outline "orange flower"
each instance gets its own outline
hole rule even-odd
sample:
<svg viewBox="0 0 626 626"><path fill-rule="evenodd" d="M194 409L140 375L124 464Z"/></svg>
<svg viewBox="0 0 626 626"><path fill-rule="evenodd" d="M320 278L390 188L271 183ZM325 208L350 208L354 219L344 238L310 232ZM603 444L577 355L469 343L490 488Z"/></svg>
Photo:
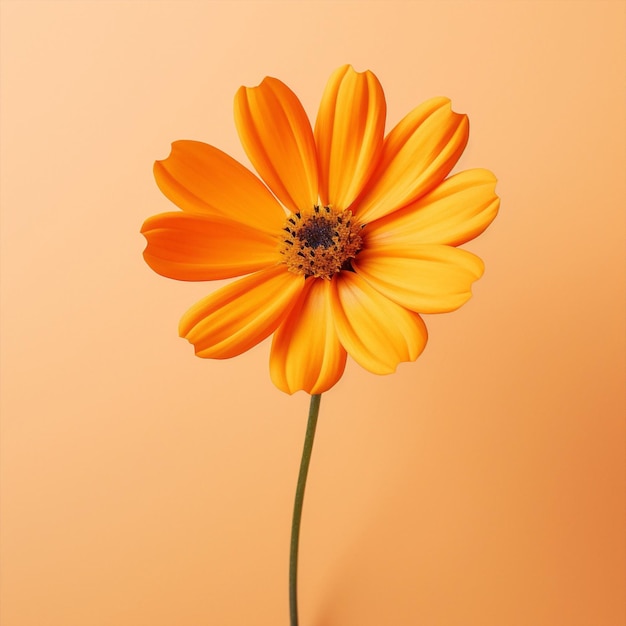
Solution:
<svg viewBox="0 0 626 626"><path fill-rule="evenodd" d="M318 394L330 389L342 376L348 354L365 369L377 374L391 374L400 362L415 360L424 348L428 334L420 314L452 311L469 300L471 284L483 274L483 263L477 256L455 247L478 236L494 219L499 206L493 174L483 169L466 170L446 179L468 142L468 117L452 112L448 98L434 98L415 108L384 137L386 106L382 87L372 72L358 73L348 64L333 72L323 95L314 131L298 98L283 82L269 76L256 88L240 88L235 97L235 121L245 151L264 182L231 157L212 146L194 141L176 141L168 158L154 164L155 179L162 192L182 210L157 215L145 221L142 230L148 242L143 258L157 273L177 280L204 281L246 276L212 293L189 310L180 321L180 335L191 341L199 357L221 359L239 355L274 333L269 366L272 380L282 391Z"/></svg>

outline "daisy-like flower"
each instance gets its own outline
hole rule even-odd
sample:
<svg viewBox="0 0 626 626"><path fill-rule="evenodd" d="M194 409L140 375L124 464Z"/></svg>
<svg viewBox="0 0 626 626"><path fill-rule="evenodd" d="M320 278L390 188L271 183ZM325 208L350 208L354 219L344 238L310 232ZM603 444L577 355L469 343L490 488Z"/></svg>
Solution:
<svg viewBox="0 0 626 626"><path fill-rule="evenodd" d="M400 362L416 360L426 345L427 331L420 314L452 312L470 299L472 283L484 273L481 259L457 247L480 234L494 218L499 207L494 174L484 169L467 170L447 178L467 144L469 127L467 116L453 112L448 98L432 98L414 109L385 136L386 105L382 87L372 72L359 73L347 64L333 73L324 91L314 130L297 96L281 81L267 76L257 88L240 88L235 97L235 123L245 151L262 180L225 153L212 146L196 141L176 141L167 159L155 162L154 175L161 190L180 210L150 217L141 228L148 242L143 258L157 273L177 280L204 281L244 276L201 300L182 317L179 330L200 357L222 359L243 353L273 334L269 371L276 386L289 394L301 389L316 395L328 390L343 376L347 355L374 374L391 374Z"/></svg>

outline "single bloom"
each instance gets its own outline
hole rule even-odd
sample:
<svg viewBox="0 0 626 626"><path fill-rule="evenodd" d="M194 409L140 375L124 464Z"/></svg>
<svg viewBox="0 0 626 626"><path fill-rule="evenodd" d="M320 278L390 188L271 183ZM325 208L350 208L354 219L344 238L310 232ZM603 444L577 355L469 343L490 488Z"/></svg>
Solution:
<svg viewBox="0 0 626 626"><path fill-rule="evenodd" d="M315 395L330 389L343 375L347 354L373 374L392 374L400 362L415 361L425 347L428 333L420 314L452 312L471 297L471 284L484 273L481 259L457 247L482 233L496 215L499 205L494 174L484 169L472 169L448 176L467 144L469 128L467 116L453 112L448 98L436 97L415 108L385 136L386 103L382 87L373 72L357 72L347 64L333 72L323 94L314 129L296 95L282 81L268 76L255 88L241 87L235 97L235 121L243 148L260 177L214 146L194 141L175 141L167 159L155 162L154 173L159 189L181 210L164 213L148 218L141 229L148 243L143 256L150 267L162 276L185 281L206 281L242 277L202 299L182 317L179 334L193 344L199 357L222 359L239 355L273 334L270 361L270 376L277 387L290 394L300 389Z"/></svg>

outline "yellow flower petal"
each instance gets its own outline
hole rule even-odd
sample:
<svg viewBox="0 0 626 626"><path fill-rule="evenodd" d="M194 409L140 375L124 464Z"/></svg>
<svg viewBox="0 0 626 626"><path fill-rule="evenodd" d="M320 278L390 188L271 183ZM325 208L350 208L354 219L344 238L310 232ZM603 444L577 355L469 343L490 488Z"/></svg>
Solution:
<svg viewBox="0 0 626 626"><path fill-rule="evenodd" d="M218 290L202 300L189 310L182 318L179 327L180 336L185 338L194 345L198 357L223 359L239 355L256 345L272 333L288 313L304 286L304 277L288 272L284 265L277 265L255 273Z"/></svg>
<svg viewBox="0 0 626 626"><path fill-rule="evenodd" d="M311 394L317 394L327 391L339 380L344 371L347 354L339 342L333 321L330 301L331 295L331 281L319 279L308 279L300 298L274 335L270 363L270 374L275 385L281 390L291 394L301 389Z"/></svg>
<svg viewBox="0 0 626 626"><path fill-rule="evenodd" d="M424 349L427 339L427 330L419 315L396 304L378 292L358 275L352 272L341 272L332 280L333 290L332 306L335 325L340 341L352 358L364 368L375 374L388 374L394 372L399 362L414 361Z"/></svg>
<svg viewBox="0 0 626 626"><path fill-rule="evenodd" d="M171 212L153 216L145 221L141 231L147 239L148 244L144 252L144 259L153 270L164 276L180 280L195 281L223 279L250 273L276 263L279 259L276 238L256 229L222 218L179 212Z"/></svg>
<svg viewBox="0 0 626 626"><path fill-rule="evenodd" d="M271 233L280 227L285 217L284 211L269 191L255 175L231 157L214 147L197 141L182 140L173 143L170 155L164 160L155 162L154 173L157 184L166 197L184 211L201 214L222 216Z"/></svg>
<svg viewBox="0 0 626 626"><path fill-rule="evenodd" d="M425 313L438 313L447 312L457 309L471 297L471 284L482 275L484 267L480 258L464 250L444 245L418 245L407 247L395 246L379 247L362 250L352 264L356 272L378 291L401 306L416 312Z"/></svg>
<svg viewBox="0 0 626 626"><path fill-rule="evenodd" d="M378 79L370 71L358 73L347 64L335 71L329 80L320 105L315 128L315 136L320 167L320 196L323 204L330 205L339 210L346 209L355 199L369 178L376 165L382 149L386 110L384 94Z"/></svg>
<svg viewBox="0 0 626 626"><path fill-rule="evenodd" d="M486 169L474 169L462 172L449 178L420 200L367 225L367 241L370 246L389 244L410 246L423 243L440 244L456 246L471 240L483 232L496 216L501 201L495 193L496 177Z"/></svg>
<svg viewBox="0 0 626 626"><path fill-rule="evenodd" d="M360 221L368 223L404 206L431 190L447 176L464 150L468 138L469 124L466 116L452 112L449 99L441 97L428 100L408 114L386 137L381 158L375 171L362 196L358 198L352 210Z"/></svg>
<svg viewBox="0 0 626 626"><path fill-rule="evenodd" d="M318 183L316 150L310 123L298 98L285 84L274 78L266 77L259 86L252 88L241 87L235 97L235 121L242 144L253 165L270 188L282 203L294 212L310 208L318 202Z"/></svg>

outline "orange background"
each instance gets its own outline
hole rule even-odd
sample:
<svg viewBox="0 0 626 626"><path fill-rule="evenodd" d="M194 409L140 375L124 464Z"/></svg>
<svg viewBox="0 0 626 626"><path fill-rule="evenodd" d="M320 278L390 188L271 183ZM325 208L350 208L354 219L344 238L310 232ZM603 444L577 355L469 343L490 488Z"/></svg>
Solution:
<svg viewBox="0 0 626 626"><path fill-rule="evenodd" d="M146 217L172 208L152 180L152 162L168 155L170 142L183 138L207 141L246 162L232 120L232 98L239 85L256 85L266 74L280 77L297 92L312 117L330 72L345 62L376 72L388 95L388 129L419 102L436 95L451 96L455 110L469 113L473 135L458 168L485 167L497 173L502 204L500 215L485 235L466 247L484 258L487 270L466 307L451 315L426 317L431 337L423 357L388 377L375 377L351 362L341 383L324 396L304 511L300 582L302 626L622 626L626 623L624 318L626 7L624 2L120 2L94 1L3 1L1 6L2 402L2 626L114 626L286 625L288 540L292 502L308 404L305 393L290 397L273 388L268 371L269 342L231 361L202 361L176 332L179 316L215 285L180 283L159 277L143 263L140 225Z"/></svg>

